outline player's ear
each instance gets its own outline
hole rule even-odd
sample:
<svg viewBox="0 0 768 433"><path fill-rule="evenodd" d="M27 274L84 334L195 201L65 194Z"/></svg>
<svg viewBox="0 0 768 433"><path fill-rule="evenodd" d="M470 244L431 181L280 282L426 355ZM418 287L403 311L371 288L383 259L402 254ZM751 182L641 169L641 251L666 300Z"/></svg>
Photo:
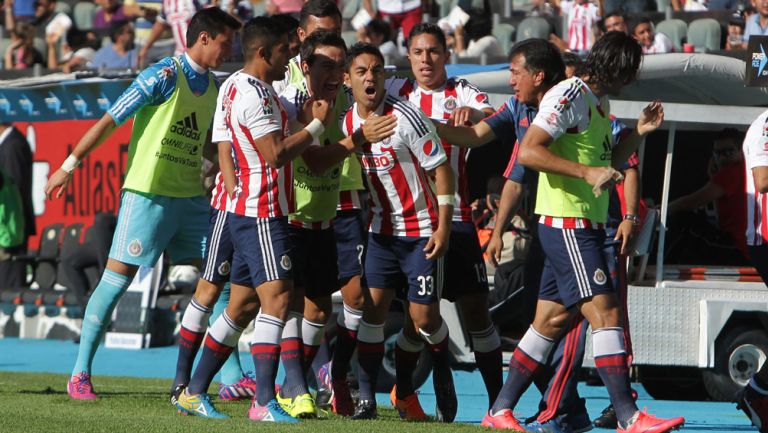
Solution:
<svg viewBox="0 0 768 433"><path fill-rule="evenodd" d="M203 31L199 33L198 38L198 42L205 46L209 44L212 38L211 38L209 33L205 31Z"/></svg>
<svg viewBox="0 0 768 433"><path fill-rule="evenodd" d="M259 58L266 59L264 60L269 61L269 59L267 57L266 48L263 46L261 46L256 49L256 56Z"/></svg>
<svg viewBox="0 0 768 433"><path fill-rule="evenodd" d="M301 67L302 71L305 75L308 74L310 67L309 63L304 59L302 59L301 63Z"/></svg>

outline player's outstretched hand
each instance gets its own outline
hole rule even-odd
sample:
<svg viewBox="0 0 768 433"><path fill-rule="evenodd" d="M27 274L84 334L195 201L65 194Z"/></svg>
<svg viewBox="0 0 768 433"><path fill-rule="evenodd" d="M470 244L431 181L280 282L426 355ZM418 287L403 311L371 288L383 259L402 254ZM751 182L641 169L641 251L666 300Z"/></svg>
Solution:
<svg viewBox="0 0 768 433"><path fill-rule="evenodd" d="M617 229L617 232L613 240L621 240L620 254L624 255L628 255L633 248L636 237L636 228L631 220L623 220Z"/></svg>
<svg viewBox="0 0 768 433"><path fill-rule="evenodd" d="M491 261L494 266L498 266L501 258L502 251L504 247L502 236L498 236L494 234L491 237L486 249L486 253L487 253Z"/></svg>
<svg viewBox="0 0 768 433"><path fill-rule="evenodd" d="M430 237L424 249L424 251L428 260L433 260L444 256L448 249L450 231L438 229Z"/></svg>
<svg viewBox="0 0 768 433"><path fill-rule="evenodd" d="M464 106L455 109L451 115L450 122L453 126L463 126L471 124L471 117L473 113L473 108Z"/></svg>
<svg viewBox="0 0 768 433"><path fill-rule="evenodd" d="M60 168L51 175L46 183L44 191L47 199L60 198L66 189L71 179L71 174L65 171ZM56 192L57 188L59 192Z"/></svg>
<svg viewBox="0 0 768 433"><path fill-rule="evenodd" d="M658 100L654 100L644 108L638 118L637 131L641 136L645 135L657 129L663 123L664 117L663 104Z"/></svg>
<svg viewBox="0 0 768 433"><path fill-rule="evenodd" d="M623 175L608 165L607 167L587 167L584 179L593 187L592 191L595 197L599 197L603 190L607 189L613 186L614 183L623 179Z"/></svg>
<svg viewBox="0 0 768 433"><path fill-rule="evenodd" d="M391 115L379 116L374 113L369 116L365 121L362 126L363 133L366 141L370 143L376 143L394 134L397 121L395 116Z"/></svg>

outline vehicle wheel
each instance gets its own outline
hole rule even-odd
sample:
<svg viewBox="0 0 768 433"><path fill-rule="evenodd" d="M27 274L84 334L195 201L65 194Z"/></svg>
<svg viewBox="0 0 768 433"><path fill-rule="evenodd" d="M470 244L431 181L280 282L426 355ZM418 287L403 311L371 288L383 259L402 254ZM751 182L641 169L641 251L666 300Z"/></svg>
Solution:
<svg viewBox="0 0 768 433"><path fill-rule="evenodd" d="M689 367L645 366L639 366L639 373L640 381L645 389L653 398L661 400L683 400L700 401L707 399L707 394L702 382L701 372L697 368Z"/></svg>
<svg viewBox="0 0 768 433"><path fill-rule="evenodd" d="M749 380L760 368L766 360L768 352L768 336L765 331L759 329L741 328L736 328L728 332L715 349L715 368L703 371L703 379L706 390L712 399L718 401L733 401L737 392L746 386Z"/></svg>

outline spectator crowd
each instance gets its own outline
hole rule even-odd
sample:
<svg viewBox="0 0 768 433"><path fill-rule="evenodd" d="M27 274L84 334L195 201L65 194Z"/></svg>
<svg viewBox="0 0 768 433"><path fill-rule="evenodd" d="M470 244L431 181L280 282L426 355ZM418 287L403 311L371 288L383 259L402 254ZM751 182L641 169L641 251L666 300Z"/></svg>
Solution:
<svg viewBox="0 0 768 433"><path fill-rule="evenodd" d="M400 64L406 55L404 35L416 24L424 20L435 21L445 33L456 62L502 61L513 42L533 37L548 39L562 50L585 56L596 40L607 31L620 30L639 40L645 54L659 54L673 52L729 51L745 49L749 35L768 35L768 0L534 0L515 7L526 12L502 18L503 3L493 0L437 0L431 3L420 0L337 0L344 17L342 33L348 44L358 41L370 42L380 48L389 63ZM172 52L179 54L186 49L186 26L196 10L206 7L220 7L243 22L257 15L279 16L291 26L295 26L303 0L185 0L179 1L143 0L2 0L3 17L0 44L4 69L26 69L38 64L45 68L69 72L86 69L138 69ZM677 19L660 20L657 12L667 8L679 12L695 12L686 15L688 23ZM694 44L694 26L698 35L702 30L720 43L715 46ZM696 14L713 10L718 21L711 18L712 14Z"/></svg>

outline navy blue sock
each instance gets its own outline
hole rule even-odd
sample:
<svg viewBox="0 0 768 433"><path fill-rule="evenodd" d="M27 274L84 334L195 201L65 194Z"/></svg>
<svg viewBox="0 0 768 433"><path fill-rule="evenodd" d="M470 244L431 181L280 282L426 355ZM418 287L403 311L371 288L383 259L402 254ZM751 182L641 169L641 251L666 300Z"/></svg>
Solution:
<svg viewBox="0 0 768 433"><path fill-rule="evenodd" d="M218 372L237 346L239 338L244 329L239 327L224 312L211 327L204 341L204 346L199 363L188 385L188 394L192 395L206 393L214 377Z"/></svg>
<svg viewBox="0 0 768 433"><path fill-rule="evenodd" d="M522 395L531 383L536 373L542 369L550 351L553 345L553 341L543 336L530 327L518 345L509 364L509 372L506 380L496 400L492 406L491 410L494 414L505 409L513 409Z"/></svg>
<svg viewBox="0 0 768 433"><path fill-rule="evenodd" d="M275 398L274 390L280 351L280 347L279 343L285 322L272 315L261 314L257 317L254 327L251 351L255 366L257 389L255 397L256 401L259 405L264 406L271 400Z"/></svg>
<svg viewBox="0 0 768 433"><path fill-rule="evenodd" d="M612 404L616 412L617 419L620 425L626 427L628 422L638 410L632 395L629 379L628 363L623 343L623 328L602 328L592 332L593 349L597 371L607 389Z"/></svg>
<svg viewBox="0 0 768 433"><path fill-rule="evenodd" d="M358 368L359 396L360 401L375 401L375 388L377 381L379 369L384 355L384 341L383 324L378 325L370 324L361 319L358 334Z"/></svg>
<svg viewBox="0 0 768 433"><path fill-rule="evenodd" d="M211 309L199 304L193 297L183 316L179 335L179 351L177 361L176 375L174 381L174 387L178 385L185 385L189 383L192 369L194 361L204 337L207 326L208 317L211 313Z"/></svg>

